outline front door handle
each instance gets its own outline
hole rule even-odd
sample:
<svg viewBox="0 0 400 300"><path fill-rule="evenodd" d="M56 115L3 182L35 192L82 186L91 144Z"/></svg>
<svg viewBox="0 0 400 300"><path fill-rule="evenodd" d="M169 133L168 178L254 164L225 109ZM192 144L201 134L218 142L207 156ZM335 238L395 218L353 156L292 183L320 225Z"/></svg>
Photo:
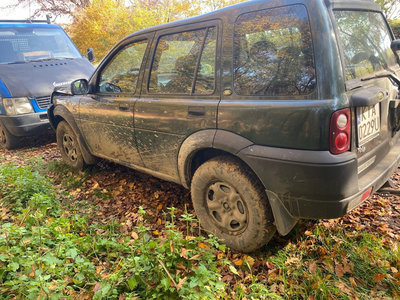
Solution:
<svg viewBox="0 0 400 300"><path fill-rule="evenodd" d="M205 114L205 107L203 106L189 106L188 109L188 115L191 116L204 116Z"/></svg>

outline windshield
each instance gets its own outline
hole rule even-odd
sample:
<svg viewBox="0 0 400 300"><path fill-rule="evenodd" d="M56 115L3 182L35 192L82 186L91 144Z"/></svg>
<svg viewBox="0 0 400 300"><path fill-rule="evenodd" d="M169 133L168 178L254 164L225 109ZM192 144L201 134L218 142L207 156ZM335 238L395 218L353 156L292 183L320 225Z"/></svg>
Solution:
<svg viewBox="0 0 400 300"><path fill-rule="evenodd" d="M79 52L63 30L59 28L22 27L0 27L0 64L6 64L24 62L45 60L67 58L80 58L82 57Z"/></svg>
<svg viewBox="0 0 400 300"><path fill-rule="evenodd" d="M389 29L382 14L381 13L364 11L335 11L334 13L343 50L346 76L346 80L348 80L365 77L375 72L383 70L390 70L390 67L396 65L396 59L394 54L390 47L392 39Z"/></svg>

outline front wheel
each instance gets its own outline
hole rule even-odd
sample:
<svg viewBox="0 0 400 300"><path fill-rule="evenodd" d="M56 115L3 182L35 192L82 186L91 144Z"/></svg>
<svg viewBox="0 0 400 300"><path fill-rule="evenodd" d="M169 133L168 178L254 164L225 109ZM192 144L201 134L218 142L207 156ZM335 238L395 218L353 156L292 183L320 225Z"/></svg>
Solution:
<svg viewBox="0 0 400 300"><path fill-rule="evenodd" d="M273 216L264 188L258 179L249 168L238 160L230 157L221 156L212 159L201 165L196 171L193 177L191 185L191 192L193 204L197 215L203 228L211 232L220 238L224 239L225 243L232 249L243 252L251 252L260 248L264 245L271 239L277 229L273 224Z"/></svg>
<svg viewBox="0 0 400 300"><path fill-rule="evenodd" d="M14 149L20 146L20 138L11 134L0 120L0 149Z"/></svg>
<svg viewBox="0 0 400 300"><path fill-rule="evenodd" d="M70 126L66 121L61 121L58 125L56 130L56 134L57 144L62 156L63 160L70 166L76 169L82 169L85 165L80 146L76 135Z"/></svg>

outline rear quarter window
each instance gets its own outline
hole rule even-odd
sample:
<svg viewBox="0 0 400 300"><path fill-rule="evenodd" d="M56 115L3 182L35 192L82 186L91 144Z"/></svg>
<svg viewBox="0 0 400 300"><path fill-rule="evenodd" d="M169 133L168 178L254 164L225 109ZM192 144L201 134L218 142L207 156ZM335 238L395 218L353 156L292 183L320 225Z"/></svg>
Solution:
<svg viewBox="0 0 400 300"><path fill-rule="evenodd" d="M302 4L284 7L262 10L244 14L238 17L235 24L234 41L234 90L238 95L296 96L308 94L315 89L316 81L311 34L307 10Z"/></svg>

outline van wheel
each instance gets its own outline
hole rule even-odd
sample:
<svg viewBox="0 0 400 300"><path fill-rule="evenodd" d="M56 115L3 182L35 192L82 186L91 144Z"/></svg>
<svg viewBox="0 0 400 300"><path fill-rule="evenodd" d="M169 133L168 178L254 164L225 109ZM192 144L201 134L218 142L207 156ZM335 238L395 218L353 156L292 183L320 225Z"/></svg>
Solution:
<svg viewBox="0 0 400 300"><path fill-rule="evenodd" d="M228 246L233 249L242 252L251 252L260 248L264 245L271 239L277 229L273 224L273 216L264 188L258 179L248 167L239 161L230 157L221 156L212 159L201 165L196 171L193 177L191 185L191 192L193 204L201 225L206 231L210 231L218 237L223 239Z"/></svg>
<svg viewBox="0 0 400 300"><path fill-rule="evenodd" d="M14 149L20 146L20 138L11 134L0 120L0 149Z"/></svg>
<svg viewBox="0 0 400 300"><path fill-rule="evenodd" d="M80 146L76 135L70 126L66 121L61 121L58 125L56 131L56 136L58 148L59 148L63 159L68 165L76 169L82 169L85 165Z"/></svg>

